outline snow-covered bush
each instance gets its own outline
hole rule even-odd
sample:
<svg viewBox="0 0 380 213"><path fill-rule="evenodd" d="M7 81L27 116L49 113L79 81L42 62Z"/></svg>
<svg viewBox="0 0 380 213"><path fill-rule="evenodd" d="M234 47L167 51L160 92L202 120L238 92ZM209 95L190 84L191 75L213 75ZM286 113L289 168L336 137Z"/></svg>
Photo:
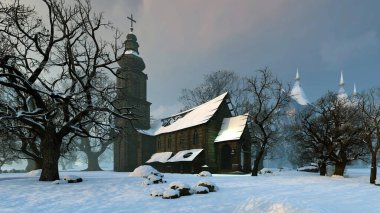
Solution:
<svg viewBox="0 0 380 213"><path fill-rule="evenodd" d="M159 174L152 174L147 177L146 176L147 181L151 184L147 184L147 185L156 184L162 183L166 183L167 182L162 179L163 177L163 175L162 175L158 173Z"/></svg>
<svg viewBox="0 0 380 213"><path fill-rule="evenodd" d="M207 187L209 190L209 192L215 192L219 189L218 188L215 184L210 181L204 180L200 181L196 184L196 186L200 186Z"/></svg>
<svg viewBox="0 0 380 213"><path fill-rule="evenodd" d="M173 182L169 184L169 188L171 189L178 190L180 194L180 196L185 196L193 194L193 193L190 186L187 184L185 184L181 182Z"/></svg>
<svg viewBox="0 0 380 213"><path fill-rule="evenodd" d="M178 190L170 189L168 189L164 191L162 197L164 199L175 199L180 197L180 194Z"/></svg>
<svg viewBox="0 0 380 213"><path fill-rule="evenodd" d="M83 181L83 179L77 176L73 175L65 175L63 179L69 183L78 183Z"/></svg>
<svg viewBox="0 0 380 213"><path fill-rule="evenodd" d="M34 170L27 173L26 176L31 177L39 177L41 174L42 170L40 169L36 170Z"/></svg>
<svg viewBox="0 0 380 213"><path fill-rule="evenodd" d="M196 186L192 188L192 190L194 193L195 194L205 194L209 193L209 189L208 187L200 186Z"/></svg>
<svg viewBox="0 0 380 213"><path fill-rule="evenodd" d="M198 174L197 175L197 176L204 177L210 177L213 175L209 172L207 171L203 171Z"/></svg>
<svg viewBox="0 0 380 213"><path fill-rule="evenodd" d="M150 196L155 197L162 197L164 192L164 190L162 189L158 189L151 191Z"/></svg>
<svg viewBox="0 0 380 213"><path fill-rule="evenodd" d="M259 174L273 174L273 171L271 169L267 168L265 168L261 169L258 173Z"/></svg>
<svg viewBox="0 0 380 213"><path fill-rule="evenodd" d="M319 172L319 170L318 166L312 165L308 165L310 166L306 166L298 168L297 171L308 172Z"/></svg>
<svg viewBox="0 0 380 213"><path fill-rule="evenodd" d="M156 169L151 166L147 165L144 165L137 167L133 172L129 174L129 176L140 177L142 177L147 178L149 175L154 174L160 174Z"/></svg>

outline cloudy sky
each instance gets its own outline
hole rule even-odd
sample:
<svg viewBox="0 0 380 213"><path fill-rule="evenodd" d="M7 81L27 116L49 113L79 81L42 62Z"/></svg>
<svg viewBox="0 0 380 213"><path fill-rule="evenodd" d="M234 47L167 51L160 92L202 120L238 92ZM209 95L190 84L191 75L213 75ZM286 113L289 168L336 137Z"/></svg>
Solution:
<svg viewBox="0 0 380 213"><path fill-rule="evenodd" d="M158 118L177 111L182 107L177 100L182 88L193 88L201 82L204 74L223 69L232 70L242 76L252 75L255 70L268 66L283 81L292 82L295 76L296 68L299 67L303 87L309 99L313 101L329 90L337 91L341 69L344 73L347 92L351 92L355 82L359 91L380 85L380 1L376 0L319 0L312 1L290 0L150 0L92 0L95 10L104 12L106 17L125 33L129 32L129 23L126 19L132 12L137 21L135 30L140 46L140 52L146 64L148 77L148 100L153 103L151 109L154 117Z"/></svg>

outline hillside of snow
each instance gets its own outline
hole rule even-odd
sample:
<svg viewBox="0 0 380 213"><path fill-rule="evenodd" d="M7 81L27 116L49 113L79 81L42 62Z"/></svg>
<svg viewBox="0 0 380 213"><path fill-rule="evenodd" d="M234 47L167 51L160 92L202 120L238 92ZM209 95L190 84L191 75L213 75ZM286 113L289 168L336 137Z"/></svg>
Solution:
<svg viewBox="0 0 380 213"><path fill-rule="evenodd" d="M171 174L165 173L164 179L167 183L147 186L143 184L144 178L129 176L129 173L118 173L109 171L99 172L61 172L60 176L73 175L81 177L84 181L80 183L68 184L61 180L59 185L48 182L39 182L37 177L26 176L25 174L0 174L0 212L4 213L13 212L58 212L89 212L93 213L102 212L261 212L288 212L292 213L301 212L380 212L380 186L369 185L369 168L364 169L349 169L347 178L321 177L317 174L292 171L280 171L273 169L271 173L255 177L247 175L222 175L214 174L210 177L203 177L187 174ZM219 188L217 192L211 192L207 194L197 194L176 199L163 199L159 197L151 197L149 193L167 188L171 182L180 182L192 186L202 180L213 182Z"/></svg>

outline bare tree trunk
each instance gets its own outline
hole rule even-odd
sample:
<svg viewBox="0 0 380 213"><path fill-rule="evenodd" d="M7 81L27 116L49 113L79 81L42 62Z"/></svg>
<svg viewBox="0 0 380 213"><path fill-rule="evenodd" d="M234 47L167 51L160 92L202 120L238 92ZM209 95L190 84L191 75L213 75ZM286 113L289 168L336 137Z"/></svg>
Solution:
<svg viewBox="0 0 380 213"><path fill-rule="evenodd" d="M377 176L377 152L372 152L371 166L370 181L371 184L375 184L375 183Z"/></svg>
<svg viewBox="0 0 380 213"><path fill-rule="evenodd" d="M88 168L84 171L102 171L102 170L99 165L99 155L98 153L88 152L87 154L86 152L88 163Z"/></svg>
<svg viewBox="0 0 380 213"><path fill-rule="evenodd" d="M319 168L320 176L326 176L327 171L327 167L326 162L323 161L319 163Z"/></svg>
<svg viewBox="0 0 380 213"><path fill-rule="evenodd" d="M257 176L258 174L259 169L260 165L260 163L262 160L264 155L265 149L263 148L261 148L256 157L254 163L254 167L253 167L251 176Z"/></svg>
<svg viewBox="0 0 380 213"><path fill-rule="evenodd" d="M43 159L42 168L42 172L39 180L42 181L50 181L59 180L59 176L58 163L60 155L60 146L62 142L59 138L55 137L55 132L53 131L44 138L41 142L41 151Z"/></svg>
<svg viewBox="0 0 380 213"><path fill-rule="evenodd" d="M345 161L341 161L343 162L336 162L335 166L335 170L334 175L343 176L344 174L345 169L347 162Z"/></svg>

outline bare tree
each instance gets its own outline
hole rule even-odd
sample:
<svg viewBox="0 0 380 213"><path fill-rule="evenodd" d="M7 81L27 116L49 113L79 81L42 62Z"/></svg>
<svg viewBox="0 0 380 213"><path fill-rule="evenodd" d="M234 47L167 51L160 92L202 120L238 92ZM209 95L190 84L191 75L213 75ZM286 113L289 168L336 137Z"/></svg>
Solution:
<svg viewBox="0 0 380 213"><path fill-rule="evenodd" d="M357 159L364 158L367 153L362 141L364 131L363 126L360 121L362 117L356 103L348 99L341 99L335 93L329 92L318 100L313 105L306 108L299 116L295 124L295 131L293 137L306 149L318 158L320 170L320 175L326 175L326 161L332 161L335 165L335 175L343 176L347 163Z"/></svg>
<svg viewBox="0 0 380 213"><path fill-rule="evenodd" d="M371 162L370 183L374 185L377 177L377 156L379 152L380 148L380 88L375 88L377 89L372 89L362 95L359 100L359 104L361 111L363 115L362 123L365 129L365 133L363 138L366 145L371 155Z"/></svg>
<svg viewBox="0 0 380 213"><path fill-rule="evenodd" d="M257 176L260 162L263 160L265 152L270 149L270 147L275 145L279 138L279 127L281 115L281 108L285 106L289 101L289 86L285 87L271 72L268 68L262 70L258 70L255 76L246 79L246 90L248 93L248 98L253 101L246 106L252 120L252 124L251 131L253 135L254 146L257 148L257 153L255 157L254 166L252 170L252 176Z"/></svg>
<svg viewBox="0 0 380 213"><path fill-rule="evenodd" d="M15 162L19 159L17 153L10 147L9 146L11 141L15 140L15 138L14 137L3 130L0 130L0 172L2 167L2 166L6 164L11 164L9 163Z"/></svg>
<svg viewBox="0 0 380 213"><path fill-rule="evenodd" d="M299 157L305 158L306 155L310 159L316 159L319 167L320 175L325 177L326 173L327 160L328 162L329 156L332 150L328 150L330 139L330 133L332 128L332 122L330 122L330 112L334 107L332 102L327 98L331 96L325 96L316 101L315 105L309 105L295 117L294 123L292 124L290 136L295 142L295 146L300 152L295 153L295 155L302 155Z"/></svg>
<svg viewBox="0 0 380 213"><path fill-rule="evenodd" d="M244 96L242 85L242 80L237 74L232 71L224 70L220 70L215 72L205 75L202 83L198 86L193 89L182 89L181 94L179 100L184 106L184 110L186 110L199 105L208 101L226 92L230 93L232 107L235 114L242 114L244 109L243 104L246 100Z"/></svg>
<svg viewBox="0 0 380 213"><path fill-rule="evenodd" d="M97 79L113 74L116 68L115 64L121 57L125 49L121 41L121 34L105 21L102 14L94 14L89 1L76 0L71 6L67 6L64 1L42 0L47 8L47 17L40 17L34 8L20 4L18 0L9 4L0 2L0 36L12 49L12 54L2 55L0 59L0 85L12 89L18 102L0 101L1 119L15 122L10 122L10 128L19 129L32 129L40 142L35 144L42 158L42 168L41 181L51 181L59 179L58 162L62 147L70 145L76 137L92 137L91 132L86 131L87 124L107 125L98 120L96 115L103 113L110 117L115 116L127 119L131 119L128 108L121 111L112 105L112 101L115 96L115 88L108 85L101 85ZM113 31L115 35L112 43L99 39L104 30ZM104 100L105 105L95 105L95 100Z"/></svg>

